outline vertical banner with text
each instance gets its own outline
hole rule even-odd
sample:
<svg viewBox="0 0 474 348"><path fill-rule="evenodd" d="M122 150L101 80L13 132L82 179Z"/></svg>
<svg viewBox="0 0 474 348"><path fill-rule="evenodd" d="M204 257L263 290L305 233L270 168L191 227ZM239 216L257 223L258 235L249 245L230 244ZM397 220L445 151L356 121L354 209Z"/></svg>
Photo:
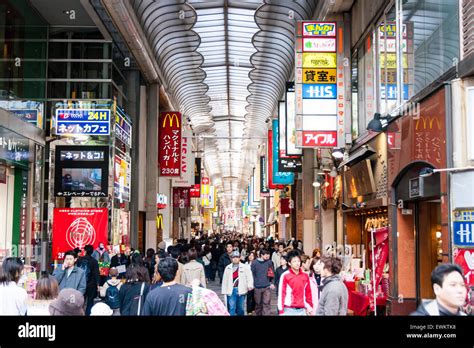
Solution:
<svg viewBox="0 0 474 348"><path fill-rule="evenodd" d="M181 173L181 113L177 112L161 112L159 120L159 160L160 176L180 177Z"/></svg>

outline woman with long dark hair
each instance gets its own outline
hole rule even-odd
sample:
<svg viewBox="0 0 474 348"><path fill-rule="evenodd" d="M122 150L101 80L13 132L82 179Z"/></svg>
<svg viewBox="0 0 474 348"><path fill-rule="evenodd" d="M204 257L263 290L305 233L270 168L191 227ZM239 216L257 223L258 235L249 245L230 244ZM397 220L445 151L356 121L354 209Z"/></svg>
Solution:
<svg viewBox="0 0 474 348"><path fill-rule="evenodd" d="M150 284L149 273L146 267L142 266L143 260L138 262L138 258L141 259L140 255L135 253L132 257L132 262L127 269L125 277L127 281L121 287L119 292L120 312L122 316L131 316L142 315L143 311L143 305L150 288Z"/></svg>
<svg viewBox="0 0 474 348"><path fill-rule="evenodd" d="M24 267L23 263L19 257L9 257L4 260L2 266L2 272L0 276L0 315L25 315L26 311L26 306L27 294L26 290L18 286L19 281Z"/></svg>

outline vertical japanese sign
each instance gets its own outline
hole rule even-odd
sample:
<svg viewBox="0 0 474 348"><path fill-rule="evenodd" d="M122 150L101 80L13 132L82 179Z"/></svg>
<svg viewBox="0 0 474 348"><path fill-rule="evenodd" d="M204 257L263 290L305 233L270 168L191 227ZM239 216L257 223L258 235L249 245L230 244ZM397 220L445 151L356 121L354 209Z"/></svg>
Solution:
<svg viewBox="0 0 474 348"><path fill-rule="evenodd" d="M126 201L130 201L130 185L131 177L130 158L127 156L121 157L118 153L115 155L114 168L114 197L118 199L121 202Z"/></svg>
<svg viewBox="0 0 474 348"><path fill-rule="evenodd" d="M344 74L343 67L338 69L337 51L342 53L343 48L342 44L338 44L336 22L313 22L297 21L297 27L296 64L295 79L296 109L296 147L303 148L310 148L319 147L328 148L337 147L339 142L344 144L344 122L343 101L341 110L338 106L338 101L340 97L344 98L343 91L344 87L343 82ZM338 139L338 132L342 132ZM342 114L337 114L342 110Z"/></svg>
<svg viewBox="0 0 474 348"><path fill-rule="evenodd" d="M210 179L207 177L202 177L201 184L201 204L204 208L208 208L210 203L209 201L210 187Z"/></svg>
<svg viewBox="0 0 474 348"><path fill-rule="evenodd" d="M284 171L295 172L301 172L302 168L301 156L288 156L286 149L286 141L287 137L286 130L286 101L279 101L278 110L279 137L279 171L286 172Z"/></svg>
<svg viewBox="0 0 474 348"><path fill-rule="evenodd" d="M274 184L288 185L294 183L294 173L288 172L279 172L279 151L278 147L279 139L278 124L278 120L273 120L272 127L273 132L272 137L273 144L272 145L272 170L273 171L272 175Z"/></svg>
<svg viewBox="0 0 474 348"><path fill-rule="evenodd" d="M193 169L194 161L194 156L192 152L192 144L191 140L192 132L183 127L182 133L182 137L181 160L181 178L172 178L172 187L190 187L194 185L194 180L195 173Z"/></svg>
<svg viewBox="0 0 474 348"><path fill-rule="evenodd" d="M199 185L201 182L201 158L195 158L194 173L194 184Z"/></svg>
<svg viewBox="0 0 474 348"><path fill-rule="evenodd" d="M159 156L160 176L179 177L181 173L181 114L178 112L161 112L159 120Z"/></svg>
<svg viewBox="0 0 474 348"><path fill-rule="evenodd" d="M21 170L21 188L20 211L20 241L19 246L20 254L21 258L26 256L26 248L27 242L26 238L27 228L27 205L28 183L28 171Z"/></svg>
<svg viewBox="0 0 474 348"><path fill-rule="evenodd" d="M270 193L268 185L268 181L267 166L266 157L264 156L260 156L260 191L261 197L269 197Z"/></svg>
<svg viewBox="0 0 474 348"><path fill-rule="evenodd" d="M287 156L295 156L293 155L302 156L302 149L296 147L296 115L295 92L295 84L292 82L286 82L285 105L285 116L286 146L285 150Z"/></svg>

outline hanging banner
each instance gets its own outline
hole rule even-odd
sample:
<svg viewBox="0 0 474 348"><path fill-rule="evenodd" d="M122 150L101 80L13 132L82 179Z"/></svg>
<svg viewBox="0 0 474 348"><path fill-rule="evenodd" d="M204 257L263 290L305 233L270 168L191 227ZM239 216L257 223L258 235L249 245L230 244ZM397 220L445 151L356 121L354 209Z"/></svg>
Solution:
<svg viewBox="0 0 474 348"><path fill-rule="evenodd" d="M178 208L185 208L190 207L190 189L188 188L175 187L174 189L173 187L173 207Z"/></svg>
<svg viewBox="0 0 474 348"><path fill-rule="evenodd" d="M196 184L192 186L190 190L190 196L194 198L199 198L201 193L200 184Z"/></svg>
<svg viewBox="0 0 474 348"><path fill-rule="evenodd" d="M126 201L130 201L130 181L131 179L130 158L123 158L117 154L115 155L114 172L114 197L121 202Z"/></svg>
<svg viewBox="0 0 474 348"><path fill-rule="evenodd" d="M132 129L131 122L129 121L127 116L120 107L116 108L114 133L117 138L125 144L131 148L132 146Z"/></svg>
<svg viewBox="0 0 474 348"><path fill-rule="evenodd" d="M260 156L260 191L261 197L269 197L270 193L268 186L267 165L265 156Z"/></svg>
<svg viewBox="0 0 474 348"><path fill-rule="evenodd" d="M273 139L273 143L272 148L273 146L272 162L273 160L272 167L273 172L272 175L273 179L273 183L276 184L289 185L294 183L294 174L290 172L279 172L279 150L278 146L279 140L278 124L278 120L272 120Z"/></svg>
<svg viewBox="0 0 474 348"><path fill-rule="evenodd" d="M181 113L177 112L161 112L159 119L159 160L160 176L177 177L181 176Z"/></svg>
<svg viewBox="0 0 474 348"><path fill-rule="evenodd" d="M54 221L53 226L52 249L52 254L53 260L64 260L64 252L78 248L82 249L88 244L93 245L95 250L100 243L108 244L108 208L54 208L53 217Z"/></svg>
<svg viewBox="0 0 474 348"><path fill-rule="evenodd" d="M386 227L377 229L374 233L375 243L372 242L372 246L375 244L375 248L374 252L375 256L375 283L378 287L382 278L383 270L388 259L389 248L388 241L388 229L389 228ZM370 253L370 259L372 260L372 253ZM374 264L372 261L372 266L372 268Z"/></svg>
<svg viewBox="0 0 474 348"><path fill-rule="evenodd" d="M194 159L194 155L192 152L192 133L189 129L184 128L182 132L181 155L181 178L172 178L172 187L190 187L194 185L195 176L195 172L193 170L193 166L195 163Z"/></svg>

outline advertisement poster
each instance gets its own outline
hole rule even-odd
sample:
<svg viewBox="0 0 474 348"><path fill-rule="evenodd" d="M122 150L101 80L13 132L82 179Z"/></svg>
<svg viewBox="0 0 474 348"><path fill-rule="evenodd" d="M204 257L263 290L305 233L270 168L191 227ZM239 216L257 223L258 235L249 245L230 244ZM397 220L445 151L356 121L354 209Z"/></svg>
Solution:
<svg viewBox="0 0 474 348"><path fill-rule="evenodd" d="M78 248L83 249L85 245L92 244L96 249L100 243L108 244L108 208L54 208L53 223L52 254L53 260L64 260L64 252Z"/></svg>
<svg viewBox="0 0 474 348"><path fill-rule="evenodd" d="M114 178L114 197L121 201L130 201L130 180L131 176L130 163L130 159L125 159L118 155L115 155Z"/></svg>
<svg viewBox="0 0 474 348"><path fill-rule="evenodd" d="M462 268L464 272L464 277L467 285L474 286L474 249L454 249L454 257L455 263L459 264Z"/></svg>
<svg viewBox="0 0 474 348"><path fill-rule="evenodd" d="M180 208L186 208L190 207L190 188L183 188L179 187L177 188L173 188L173 207Z"/></svg>
<svg viewBox="0 0 474 348"><path fill-rule="evenodd" d="M116 137L130 148L132 147L132 126L124 112L118 107L117 108L115 119L115 125L114 132Z"/></svg>
<svg viewBox="0 0 474 348"><path fill-rule="evenodd" d="M279 140L278 124L278 120L273 120L273 129L272 127L273 132L272 139L273 143L272 150L273 154L272 155L272 171L273 171L272 175L273 183L276 184L286 185L293 184L294 180L294 173L290 172L279 172L279 150L278 146Z"/></svg>
<svg viewBox="0 0 474 348"><path fill-rule="evenodd" d="M175 177L180 177L181 173L181 126L181 113L177 112L161 112L159 119L159 160L160 176Z"/></svg>

